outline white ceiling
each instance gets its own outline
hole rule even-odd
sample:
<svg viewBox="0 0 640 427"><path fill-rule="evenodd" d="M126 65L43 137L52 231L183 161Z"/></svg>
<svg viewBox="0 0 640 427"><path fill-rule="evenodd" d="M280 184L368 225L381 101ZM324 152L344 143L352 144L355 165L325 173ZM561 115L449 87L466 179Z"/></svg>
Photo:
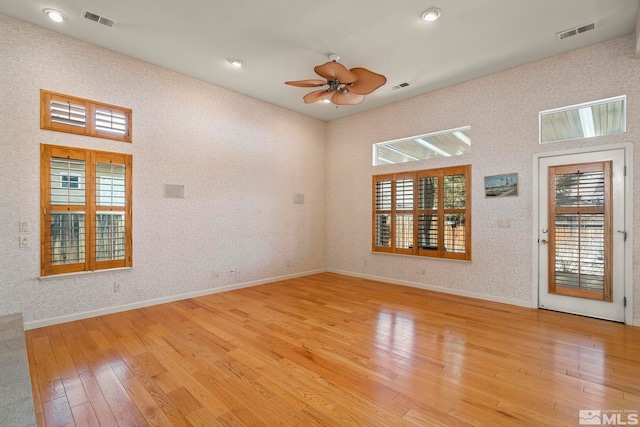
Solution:
<svg viewBox="0 0 640 427"><path fill-rule="evenodd" d="M109 49L326 121L336 119L520 65L634 32L638 15L638 0L387 0L179 0L0 0L0 12ZM358 106L338 106L323 103L303 104L302 96L314 89L286 86L283 81L316 78L313 67L328 61L329 53L338 53L346 68L363 67L387 76L387 84L370 95ZM596 29L561 41L557 40L555 33L596 21ZM83 8L116 21L112 28L85 19L80 15ZM441 19L431 23L423 22L419 15L430 6L442 9ZM56 24L45 17L42 8L55 8L67 16L65 23ZM241 58L246 63L243 69L233 69L228 62L228 58ZM408 87L396 90L391 87L408 82Z"/></svg>

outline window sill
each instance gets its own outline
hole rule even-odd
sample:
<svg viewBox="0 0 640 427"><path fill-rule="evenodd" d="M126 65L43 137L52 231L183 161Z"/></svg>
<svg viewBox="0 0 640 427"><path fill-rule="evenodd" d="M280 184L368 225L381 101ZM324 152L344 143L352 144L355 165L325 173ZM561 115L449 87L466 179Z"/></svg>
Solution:
<svg viewBox="0 0 640 427"><path fill-rule="evenodd" d="M41 281L45 281L59 279L74 277L79 277L89 275L95 275L115 273L126 272L130 272L134 267L123 267L121 268L115 268L99 270L78 272L57 274L45 276L40 276L37 278Z"/></svg>
<svg viewBox="0 0 640 427"><path fill-rule="evenodd" d="M381 255L385 255L401 257L408 257L416 259L425 259L434 260L451 261L456 262L471 263L472 261L471 259L467 260L450 258L438 257L425 256L409 254L395 253L391 252L375 251L370 251L371 254Z"/></svg>

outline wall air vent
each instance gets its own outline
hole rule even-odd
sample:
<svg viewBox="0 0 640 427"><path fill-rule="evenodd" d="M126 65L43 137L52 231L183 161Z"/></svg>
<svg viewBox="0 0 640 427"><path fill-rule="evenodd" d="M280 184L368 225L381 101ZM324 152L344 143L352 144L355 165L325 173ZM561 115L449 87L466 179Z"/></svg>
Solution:
<svg viewBox="0 0 640 427"><path fill-rule="evenodd" d="M185 199L185 186L178 184L163 184L163 198L172 199Z"/></svg>
<svg viewBox="0 0 640 427"><path fill-rule="evenodd" d="M81 15L84 18L89 20L112 28L115 23L115 21L100 15L92 12L85 9L83 9Z"/></svg>
<svg viewBox="0 0 640 427"><path fill-rule="evenodd" d="M581 26L572 28L558 33L557 32L556 36L559 41L567 38L573 36L592 30L596 28L596 23L595 22L587 24Z"/></svg>
<svg viewBox="0 0 640 427"><path fill-rule="evenodd" d="M407 87L411 84L405 82L395 86L394 85L391 89L393 90L397 90L406 87Z"/></svg>

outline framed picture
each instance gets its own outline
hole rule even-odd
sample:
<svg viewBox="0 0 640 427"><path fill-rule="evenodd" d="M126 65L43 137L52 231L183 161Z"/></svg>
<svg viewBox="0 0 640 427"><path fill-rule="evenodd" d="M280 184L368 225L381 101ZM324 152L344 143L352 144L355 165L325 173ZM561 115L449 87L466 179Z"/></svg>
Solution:
<svg viewBox="0 0 640 427"><path fill-rule="evenodd" d="M510 173L501 175L487 176L484 178L485 182L485 197L494 197L517 196L518 194L517 173Z"/></svg>

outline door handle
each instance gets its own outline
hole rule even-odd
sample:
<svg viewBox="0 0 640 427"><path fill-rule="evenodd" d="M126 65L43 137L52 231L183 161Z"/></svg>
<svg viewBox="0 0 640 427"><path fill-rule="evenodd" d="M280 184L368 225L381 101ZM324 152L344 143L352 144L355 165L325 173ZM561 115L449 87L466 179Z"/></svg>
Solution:
<svg viewBox="0 0 640 427"><path fill-rule="evenodd" d="M544 239L540 240L541 245L542 244L546 244L544 245L548 244L548 241L546 239Z"/></svg>

